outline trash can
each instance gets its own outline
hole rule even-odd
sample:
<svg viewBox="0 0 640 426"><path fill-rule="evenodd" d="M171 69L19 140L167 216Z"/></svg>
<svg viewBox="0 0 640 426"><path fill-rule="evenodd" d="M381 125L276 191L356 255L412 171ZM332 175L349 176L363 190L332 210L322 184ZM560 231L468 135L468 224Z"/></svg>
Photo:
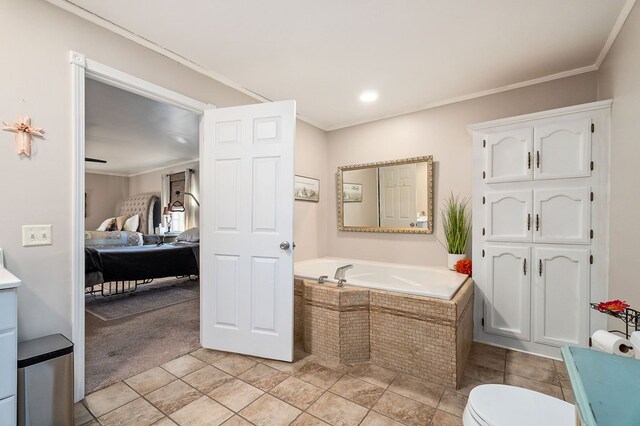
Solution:
<svg viewBox="0 0 640 426"><path fill-rule="evenodd" d="M18 397L18 426L53 425L73 425L73 343L60 334L55 334L23 342L18 344L18 359L17 363L18 371L17 385Z"/></svg>

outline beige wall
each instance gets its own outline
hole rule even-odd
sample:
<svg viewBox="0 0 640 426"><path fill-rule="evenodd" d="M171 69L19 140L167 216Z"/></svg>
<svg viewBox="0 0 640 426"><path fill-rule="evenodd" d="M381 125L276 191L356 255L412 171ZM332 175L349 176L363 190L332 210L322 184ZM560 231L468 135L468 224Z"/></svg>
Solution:
<svg viewBox="0 0 640 426"><path fill-rule="evenodd" d="M436 240L434 236L341 232L337 232L337 215L335 211L335 188L336 170L338 166L398 159L427 155L434 155L434 224L438 240L443 241L439 214L441 201L452 191L465 197L471 196L471 136L465 128L468 124L593 101L597 100L597 84L595 72L580 75L459 103L329 132L327 175L331 181L327 196L333 204L328 211L328 238L327 253L334 256L404 263L442 266L446 265L446 250Z"/></svg>
<svg viewBox="0 0 640 426"><path fill-rule="evenodd" d="M0 39L4 47L17 46L27 53L18 59L5 55L0 65L0 79L3 83L0 116L4 120L12 119L18 114L29 114L33 119L34 125L44 127L47 139L35 141L32 159L19 158L8 134L0 135L0 181L13 183L3 186L4 198L12 200L13 214L4 216L0 222L0 247L4 247L6 266L24 281L19 291L18 328L20 340L61 332L71 337L71 294L72 164L71 69L68 60L70 50L81 52L91 59L188 96L220 107L256 103L253 99L175 62L62 10L42 0L2 0L0 4L0 16L4 17L0 32ZM298 121L299 169L312 170L307 174L314 175L326 156L323 146L324 133ZM310 204L304 207L296 206L296 224L312 223L296 237L303 253L314 258L318 251L314 243L303 238L324 237L317 232L325 226L315 224L323 221L322 205L314 207ZM24 248L21 244L21 225L26 224L43 224L52 223L54 244L50 246ZM324 174L317 174L326 185Z"/></svg>
<svg viewBox="0 0 640 426"><path fill-rule="evenodd" d="M417 212L422 216L427 216L428 214L428 168L428 163L426 162L416 163L416 201L417 199L416 208Z"/></svg>
<svg viewBox="0 0 640 426"><path fill-rule="evenodd" d="M86 205L85 230L95 230L105 219L118 215L121 202L129 196L129 186L130 182L128 177L105 175L100 174L86 173L85 178Z"/></svg>
<svg viewBox="0 0 640 426"><path fill-rule="evenodd" d="M640 6L636 4L598 72L599 99L613 99L612 118L610 226L610 263L609 298L626 300L637 309L640 305L640 294L636 267L638 242L640 238L640 222L637 217L640 210L640 194L636 185L640 176L638 171L640 123Z"/></svg>
<svg viewBox="0 0 640 426"><path fill-rule="evenodd" d="M158 194L162 203L162 176L165 175L184 172L188 169L193 169L194 173L191 176L191 187L189 191L200 201L199 181L199 160L187 163L178 165L130 177L130 183L129 190L131 195L143 193L153 193ZM188 208L185 218L185 224L189 227L199 226L199 207L192 202L188 205L194 208ZM164 225L164 218L162 223Z"/></svg>
<svg viewBox="0 0 640 426"><path fill-rule="evenodd" d="M355 170L343 172L343 184L362 184L362 202L345 202L343 207L344 217L344 226L378 227L378 187L377 168L371 168L369 169Z"/></svg>
<svg viewBox="0 0 640 426"><path fill-rule="evenodd" d="M329 187L334 184L326 178L327 142L326 132L306 123L298 121L296 133L295 174L320 179L319 202L294 201L294 235L296 246L294 253L296 261L325 256L327 252L327 214L335 209L335 202L329 195Z"/></svg>
<svg viewBox="0 0 640 426"><path fill-rule="evenodd" d="M199 177L198 171L199 169L199 161L195 161L189 163L178 165L155 171L134 176L129 179L129 190L131 195L142 193L155 193L160 197L162 186L162 175L184 172L188 167L196 171L193 176L193 179L197 181Z"/></svg>

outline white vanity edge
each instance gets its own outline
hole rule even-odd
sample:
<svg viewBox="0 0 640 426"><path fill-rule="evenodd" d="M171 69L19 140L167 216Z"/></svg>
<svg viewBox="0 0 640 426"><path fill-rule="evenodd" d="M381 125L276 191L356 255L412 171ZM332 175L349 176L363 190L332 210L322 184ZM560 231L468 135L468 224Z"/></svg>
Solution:
<svg viewBox="0 0 640 426"><path fill-rule="evenodd" d="M4 267L3 252L0 247L0 290L15 288L21 286L21 280L14 275L5 268Z"/></svg>

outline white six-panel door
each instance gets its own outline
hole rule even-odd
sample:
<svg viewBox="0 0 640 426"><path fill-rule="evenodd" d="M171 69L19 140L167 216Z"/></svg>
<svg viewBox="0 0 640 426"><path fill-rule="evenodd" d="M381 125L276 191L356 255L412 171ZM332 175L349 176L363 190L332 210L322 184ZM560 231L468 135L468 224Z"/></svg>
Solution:
<svg viewBox="0 0 640 426"><path fill-rule="evenodd" d="M485 332L494 334L526 340L530 339L530 278L531 274L530 259L530 248L513 246L487 246L485 253L487 262L486 277L487 288L485 296Z"/></svg>
<svg viewBox="0 0 640 426"><path fill-rule="evenodd" d="M532 159L531 155L533 146L533 130L530 128L523 128L505 132L493 133L487 135L485 140L486 146L486 183L492 183L518 181L531 180L533 176Z"/></svg>
<svg viewBox="0 0 640 426"><path fill-rule="evenodd" d="M200 270L201 294L201 342L203 347L289 361L293 359L293 204L295 113L295 102L287 101L205 111L204 120L204 141L201 153L201 190L202 194Z"/></svg>
<svg viewBox="0 0 640 426"><path fill-rule="evenodd" d="M380 190L380 206L381 212L380 221L382 227L409 227L416 222L417 218L416 213L416 164L407 164L405 165L380 167Z"/></svg>
<svg viewBox="0 0 640 426"><path fill-rule="evenodd" d="M535 321L534 330L534 341L556 346L575 345L585 346L587 344L588 330L589 274L589 248L543 248L539 247L534 249L534 315Z"/></svg>

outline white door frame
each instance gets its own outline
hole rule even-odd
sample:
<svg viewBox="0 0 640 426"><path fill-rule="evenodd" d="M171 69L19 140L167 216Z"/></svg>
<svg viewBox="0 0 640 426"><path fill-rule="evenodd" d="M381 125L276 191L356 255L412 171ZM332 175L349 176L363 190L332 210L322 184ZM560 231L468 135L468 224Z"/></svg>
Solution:
<svg viewBox="0 0 640 426"><path fill-rule="evenodd" d="M193 99L86 58L83 54L71 51L69 59L72 71L72 145L73 155L72 192L72 239L71 243L72 257L71 297L72 301L72 338L74 345L74 402L84 398L85 382L85 316L84 289L84 223L85 127L85 78L89 78L133 93L203 115L205 109L215 108L215 106ZM200 152L202 151L203 137L201 125L200 134Z"/></svg>

